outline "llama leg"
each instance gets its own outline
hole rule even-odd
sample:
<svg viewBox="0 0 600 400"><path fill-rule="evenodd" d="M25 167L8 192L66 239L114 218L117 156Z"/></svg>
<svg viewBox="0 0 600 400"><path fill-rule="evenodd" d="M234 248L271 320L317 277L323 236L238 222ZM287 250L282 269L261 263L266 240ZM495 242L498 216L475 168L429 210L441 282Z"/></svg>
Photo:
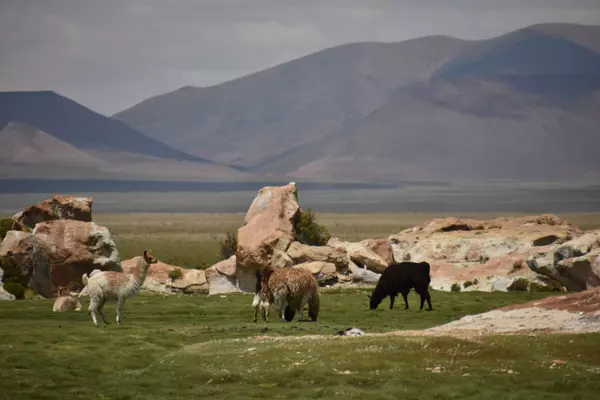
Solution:
<svg viewBox="0 0 600 400"><path fill-rule="evenodd" d="M390 310L393 309L394 302L396 297L396 295L390 295Z"/></svg>
<svg viewBox="0 0 600 400"><path fill-rule="evenodd" d="M254 310L254 321L256 324L257 320L258 312L260 305L260 299L258 294L257 293L254 297L253 301L252 306Z"/></svg>
<svg viewBox="0 0 600 400"><path fill-rule="evenodd" d="M109 325L108 321L106 319L103 311L105 303L106 303L106 299L102 299L100 302L100 303L97 310L105 325Z"/></svg>
<svg viewBox="0 0 600 400"><path fill-rule="evenodd" d="M402 294L405 304L405 310L410 308L409 307L409 306L407 298L409 291L410 290L404 290L403 289Z"/></svg>
<svg viewBox="0 0 600 400"><path fill-rule="evenodd" d="M306 304L307 304L310 297L310 294L306 294L301 300L298 312L299 313L299 317L298 321L302 321L304 319L303 316L304 311Z"/></svg>
<svg viewBox="0 0 600 400"><path fill-rule="evenodd" d="M427 289L419 289L418 294L419 292L420 298L420 310L422 310L425 302L427 300L431 310L430 301L428 298L429 294Z"/></svg>
<svg viewBox="0 0 600 400"><path fill-rule="evenodd" d="M117 315L116 320L117 324L121 325L121 315L125 302L125 298L123 297L119 297L117 301Z"/></svg>
<svg viewBox="0 0 600 400"><path fill-rule="evenodd" d="M262 303L261 306L261 308L263 319L265 322L269 322L269 312L270 304L268 303Z"/></svg>
<svg viewBox="0 0 600 400"><path fill-rule="evenodd" d="M276 302L276 307L279 312L281 322L286 322L285 315L285 310L287 306L288 305L286 300L279 298L281 299L276 299L275 304Z"/></svg>
<svg viewBox="0 0 600 400"><path fill-rule="evenodd" d="M426 298L428 305L429 309L428 307L427 311L432 311L433 309L432 307L430 294L428 290L426 290Z"/></svg>
<svg viewBox="0 0 600 400"><path fill-rule="evenodd" d="M96 326L97 327L99 326L97 320L96 314L96 310L98 306L99 302L97 298L95 297L94 297L90 299L89 312L92 318L93 322Z"/></svg>

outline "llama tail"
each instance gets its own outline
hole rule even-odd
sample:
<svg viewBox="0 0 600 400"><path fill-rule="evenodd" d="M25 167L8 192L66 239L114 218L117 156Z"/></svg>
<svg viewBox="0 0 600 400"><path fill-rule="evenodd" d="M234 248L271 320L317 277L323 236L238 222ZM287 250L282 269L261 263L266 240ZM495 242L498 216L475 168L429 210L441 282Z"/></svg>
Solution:
<svg viewBox="0 0 600 400"><path fill-rule="evenodd" d="M320 294L318 288L318 286L317 286L313 288L311 296L308 305L308 311L310 319L314 322L316 323L320 308Z"/></svg>
<svg viewBox="0 0 600 400"><path fill-rule="evenodd" d="M88 295L88 285L89 279L88 275L84 273L82 276L82 281L84 285L84 287L77 296L77 300L78 299L86 295Z"/></svg>

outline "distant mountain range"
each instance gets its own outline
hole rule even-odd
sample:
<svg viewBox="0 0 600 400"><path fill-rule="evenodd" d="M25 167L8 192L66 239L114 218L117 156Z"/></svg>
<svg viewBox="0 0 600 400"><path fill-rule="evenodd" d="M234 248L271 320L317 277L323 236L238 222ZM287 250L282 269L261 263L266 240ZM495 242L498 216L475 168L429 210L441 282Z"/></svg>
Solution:
<svg viewBox="0 0 600 400"><path fill-rule="evenodd" d="M105 117L53 92L0 92L0 178L74 178L159 179L245 179L248 174L227 166L219 165L215 162L185 153L140 133L122 122Z"/></svg>
<svg viewBox="0 0 600 400"><path fill-rule="evenodd" d="M600 142L600 27L566 24L546 24L529 27L491 39L470 41L441 36L431 36L398 43L355 43L334 47L228 82L206 88L186 87L142 102L107 119L51 92L0 93L0 175L9 176L19 170L36 177L41 173L59 175L72 171L98 177L122 175L184 180L227 179L240 180L274 176L302 180L377 182L510 179L527 180L597 180L600 176L600 160L596 150Z"/></svg>

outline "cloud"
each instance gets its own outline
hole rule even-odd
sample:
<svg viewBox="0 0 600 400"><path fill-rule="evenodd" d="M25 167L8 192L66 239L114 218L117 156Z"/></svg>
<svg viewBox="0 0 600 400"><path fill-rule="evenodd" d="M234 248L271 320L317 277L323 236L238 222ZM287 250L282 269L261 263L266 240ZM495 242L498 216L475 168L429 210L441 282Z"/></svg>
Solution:
<svg viewBox="0 0 600 400"><path fill-rule="evenodd" d="M324 48L355 41L399 41L421 36L440 34L472 39L494 36L521 27L542 22L564 22L600 24L600 3L596 0L455 0L426 0L418 1L391 0L369 1L347 0L306 0L301 2L280 0L113 0L93 1L71 0L2 0L0 9L0 90L28 90L53 89L103 113L113 113L148 97L186 85L211 85L290 60Z"/></svg>

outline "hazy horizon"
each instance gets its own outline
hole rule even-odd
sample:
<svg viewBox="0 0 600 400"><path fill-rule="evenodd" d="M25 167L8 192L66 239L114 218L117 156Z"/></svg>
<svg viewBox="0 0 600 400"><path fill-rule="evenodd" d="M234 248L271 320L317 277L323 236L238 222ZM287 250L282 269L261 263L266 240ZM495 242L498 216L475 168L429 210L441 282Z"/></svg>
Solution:
<svg viewBox="0 0 600 400"><path fill-rule="evenodd" d="M600 25L600 3L592 0L566 1L557 0L501 1L476 1L468 0L415 2L407 1L381 1L374 4L356 1L318 1L300 4L286 1L261 0L251 2L206 0L202 1L106 1L93 3L68 0L28 1L5 0L0 6L0 91L53 90L105 115L113 114L149 97L187 86L210 86L258 71L330 47L347 43L368 41L397 42L430 35L445 35L465 39L484 39L539 23L568 23Z"/></svg>

